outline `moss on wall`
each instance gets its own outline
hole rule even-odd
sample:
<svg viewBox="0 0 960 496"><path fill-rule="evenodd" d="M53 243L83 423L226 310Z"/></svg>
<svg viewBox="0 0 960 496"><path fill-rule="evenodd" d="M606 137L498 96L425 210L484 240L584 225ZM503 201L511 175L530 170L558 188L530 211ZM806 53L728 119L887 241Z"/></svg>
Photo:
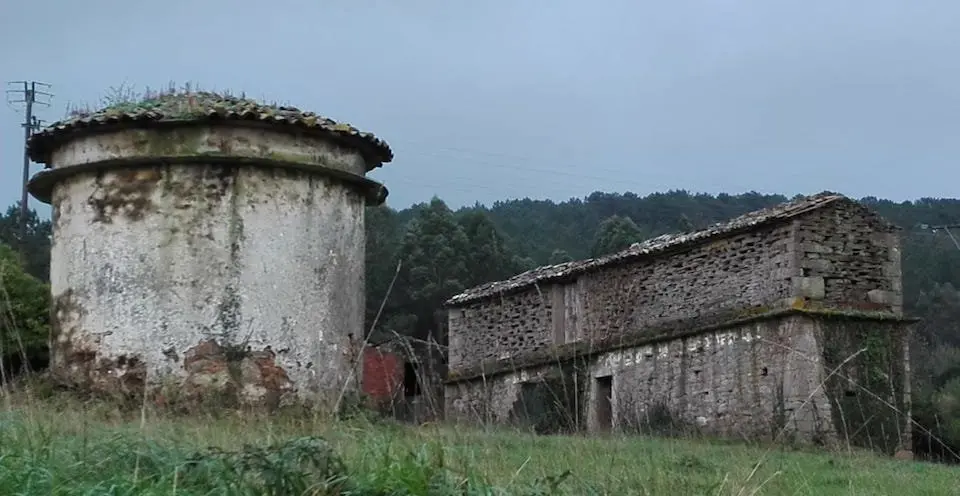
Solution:
<svg viewBox="0 0 960 496"><path fill-rule="evenodd" d="M512 422L518 425L531 428L538 434L550 434L571 433L586 429L585 403L587 399L588 367L585 361L573 359L553 366L533 380L521 384L509 415Z"/></svg>
<svg viewBox="0 0 960 496"><path fill-rule="evenodd" d="M831 403L833 422L842 442L891 454L900 449L909 417L910 405L904 393L907 369L904 360L904 344L908 336L909 322L899 321L855 320L836 316L820 316L818 338L821 344L824 371L827 376L824 386Z"/></svg>

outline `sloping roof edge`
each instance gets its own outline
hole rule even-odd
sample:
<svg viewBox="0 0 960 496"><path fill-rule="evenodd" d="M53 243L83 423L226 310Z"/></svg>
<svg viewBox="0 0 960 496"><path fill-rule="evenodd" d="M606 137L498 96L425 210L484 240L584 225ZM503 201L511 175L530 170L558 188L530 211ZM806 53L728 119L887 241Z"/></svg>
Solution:
<svg viewBox="0 0 960 496"><path fill-rule="evenodd" d="M589 272L619 263L657 256L666 251L695 245L707 240L717 239L737 233L788 220L841 201L856 207L891 230L900 229L873 211L856 201L838 193L824 192L799 198L764 209L754 211L704 229L687 233L666 234L637 243L622 251L601 257L539 267L514 276L508 279L484 284L466 290L448 299L444 305L448 307L458 307L478 301L494 295L515 292L543 282L558 280Z"/></svg>
<svg viewBox="0 0 960 496"><path fill-rule="evenodd" d="M253 100L206 92L163 94L140 102L110 106L93 112L78 114L57 122L32 135L28 141L28 152L32 161L49 165L50 155L55 147L77 133L98 131L102 132L130 127L143 127L181 123L250 122L319 135L338 140L362 150L372 159L380 163L390 162L393 158L393 151L386 142L371 133L361 131L350 125L293 107L261 104Z"/></svg>

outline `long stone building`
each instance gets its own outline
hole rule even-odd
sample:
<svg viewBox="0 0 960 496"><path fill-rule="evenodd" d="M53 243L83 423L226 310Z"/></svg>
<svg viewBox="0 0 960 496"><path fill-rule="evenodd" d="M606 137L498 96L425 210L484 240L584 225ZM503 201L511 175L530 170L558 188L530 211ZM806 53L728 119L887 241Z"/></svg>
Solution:
<svg viewBox="0 0 960 496"><path fill-rule="evenodd" d="M622 430L635 432L694 431L713 436L832 445L839 442L885 451L910 450L908 337L911 321L903 316L899 229L857 202L837 194L823 193L754 212L697 232L656 237L609 256L538 268L507 279L468 290L449 299L449 373L445 390L445 413L450 420L528 425L541 432Z"/></svg>

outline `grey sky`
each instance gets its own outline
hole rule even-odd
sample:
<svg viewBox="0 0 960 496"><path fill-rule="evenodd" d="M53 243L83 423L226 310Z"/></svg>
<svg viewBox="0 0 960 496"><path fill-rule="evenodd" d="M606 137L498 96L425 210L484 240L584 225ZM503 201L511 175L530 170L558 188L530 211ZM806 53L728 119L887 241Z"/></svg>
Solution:
<svg viewBox="0 0 960 496"><path fill-rule="evenodd" d="M871 195L897 200L957 196L960 179L960 2L927 0L801 1L748 0L656 1L316 1L167 0L163 2L35 0L31 2L3 2L0 12L0 66L4 80L33 79L55 84L53 106L38 114L49 122L62 117L68 103L96 104L112 85L163 86L169 81L196 81L208 89L228 89L299 106L378 134L393 146L397 159L373 175L391 188L390 205L400 208L438 194L453 206L527 196L560 200L600 190L646 193L670 189L715 192L811 193L830 188L856 197ZM0 200L7 205L19 197L22 116L3 106L0 110Z"/></svg>

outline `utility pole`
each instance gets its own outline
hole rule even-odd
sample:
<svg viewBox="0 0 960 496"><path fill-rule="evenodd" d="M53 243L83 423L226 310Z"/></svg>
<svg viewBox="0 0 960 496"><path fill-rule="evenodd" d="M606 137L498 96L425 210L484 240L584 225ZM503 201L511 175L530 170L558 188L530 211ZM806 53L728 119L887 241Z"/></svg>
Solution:
<svg viewBox="0 0 960 496"><path fill-rule="evenodd" d="M28 151L28 141L34 131L39 130L41 121L33 115L34 104L50 106L48 102L42 101L37 97L53 97L51 93L39 90L38 88L51 88L49 84L33 81L15 81L7 83L10 85L23 86L19 88L6 90L9 104L25 104L25 116L22 125L24 129L24 142L22 172L20 215L19 221L21 253L25 256L27 232L28 200L27 184L29 180L30 170L30 161ZM20 99L11 99L11 95L18 95Z"/></svg>

